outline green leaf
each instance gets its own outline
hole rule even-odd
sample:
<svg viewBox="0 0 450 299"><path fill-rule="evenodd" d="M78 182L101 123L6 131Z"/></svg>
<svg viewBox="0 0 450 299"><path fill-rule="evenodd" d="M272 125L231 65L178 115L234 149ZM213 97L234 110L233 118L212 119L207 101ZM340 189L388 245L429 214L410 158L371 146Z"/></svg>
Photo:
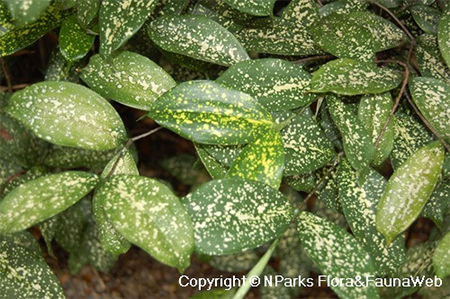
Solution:
<svg viewBox="0 0 450 299"><path fill-rule="evenodd" d="M55 2L52 2L36 22L20 27L13 29L0 36L0 57L10 55L21 49L22 49L35 42L50 30L59 26L65 17L71 14L72 10L61 11L56 6ZM32 1L36 3L41 1Z"/></svg>
<svg viewBox="0 0 450 299"><path fill-rule="evenodd" d="M254 130L258 127L272 124L272 119L269 113L257 102L247 94L223 87L211 81L191 81L180 84L163 95L152 104L151 109L148 115L159 124L192 141L207 144L223 144L228 145L248 143L254 139Z"/></svg>
<svg viewBox="0 0 450 299"><path fill-rule="evenodd" d="M446 6L445 10L443 12L439 21L438 28L438 41L439 47L441 54L445 61L448 67L450 67L450 3L447 3Z"/></svg>
<svg viewBox="0 0 450 299"><path fill-rule="evenodd" d="M360 102L358 110L358 117L361 123L370 136L373 144L376 144L378 138L381 133L394 105L390 92L380 94L363 96ZM393 148L395 131L394 128L394 123L391 119L378 145L375 149L375 152L372 164L375 166L381 165L389 156Z"/></svg>
<svg viewBox="0 0 450 299"><path fill-rule="evenodd" d="M229 145L212 145L202 144L201 147L209 153L212 157L225 166L230 167L243 150L245 148L246 144L227 146ZM260 131L258 130L256 134Z"/></svg>
<svg viewBox="0 0 450 299"><path fill-rule="evenodd" d="M310 86L310 92L322 93L327 92L331 92L344 95L354 95L370 93L381 93L395 88L400 84L402 77L397 71L387 68L380 68L372 63L361 62L345 58L334 60L322 65L320 69L313 73L313 77Z"/></svg>
<svg viewBox="0 0 450 299"><path fill-rule="evenodd" d="M437 227L442 228L444 220L444 217L450 207L450 203L448 199L450 198L450 181L441 181L436 187L433 192L430 198L427 202L422 211L422 216L431 219L435 223Z"/></svg>
<svg viewBox="0 0 450 299"><path fill-rule="evenodd" d="M306 109L303 113L293 118L287 126L281 130L281 134L283 141L286 160L284 175L304 174L318 169L324 166L336 155L332 145L324 133L313 118L312 113L310 109Z"/></svg>
<svg viewBox="0 0 450 299"><path fill-rule="evenodd" d="M36 21L42 14L50 4L51 0L28 1L18 0L4 0L9 10L14 21L15 27L21 27Z"/></svg>
<svg viewBox="0 0 450 299"><path fill-rule="evenodd" d="M416 77L411 80L409 87L413 99L420 111L423 115L430 123L442 136L444 138L450 137L450 84L445 83L440 80L432 78Z"/></svg>
<svg viewBox="0 0 450 299"><path fill-rule="evenodd" d="M2 287L0 289L0 298L65 298L63 290L57 278L52 271L43 258L38 255L15 243L2 240L0 243L0 274L0 279Z"/></svg>
<svg viewBox="0 0 450 299"><path fill-rule="evenodd" d="M100 35L100 54L104 56L109 56L122 45L138 31L155 7L158 0L129 0L127 1L102 1L99 13Z"/></svg>
<svg viewBox="0 0 450 299"><path fill-rule="evenodd" d="M72 205L91 191L98 182L97 176L89 173L77 171L70 171L44 176L28 182L11 191L0 203L0 232L14 232L23 230L39 222L59 213Z"/></svg>
<svg viewBox="0 0 450 299"><path fill-rule="evenodd" d="M77 18L79 22L79 23L83 28L87 28L88 26L98 13L100 6L101 0L93 0L89 1L81 0L76 0L77 12Z"/></svg>
<svg viewBox="0 0 450 299"><path fill-rule="evenodd" d="M305 173L305 174L289 176L284 177L284 181L291 187L295 190L297 191L301 191L306 192L308 193L312 191L316 184L316 178L314 173Z"/></svg>
<svg viewBox="0 0 450 299"><path fill-rule="evenodd" d="M2 1L0 3L0 37L7 32L13 30L15 27L13 23L13 19L12 18L9 10L7 6L6 2Z"/></svg>
<svg viewBox="0 0 450 299"><path fill-rule="evenodd" d="M60 50L64 56L69 62L73 62L81 59L90 51L94 43L95 35L87 33L80 25L76 16L77 15L72 15L63 21L61 28L59 32L59 42Z"/></svg>
<svg viewBox="0 0 450 299"><path fill-rule="evenodd" d="M237 23L235 19L231 18L230 14L220 13L215 6L213 10L207 7L203 0L202 3L196 2L190 14L194 15L198 15L206 17L216 22L222 26L230 32L230 33L234 34L240 31L244 26L238 23ZM216 2L221 3L229 8L227 12L233 10L239 12L233 9L229 6L223 3L224 1L219 0ZM215 2L213 0L209 2Z"/></svg>
<svg viewBox="0 0 450 299"><path fill-rule="evenodd" d="M420 213L426 202L432 193L440 175L444 158L444 151L438 140L425 146L416 152L394 172L387 184L378 206L376 219L377 225L377 230L385 236L387 244L390 244L396 236L410 226Z"/></svg>
<svg viewBox="0 0 450 299"><path fill-rule="evenodd" d="M322 17L326 17L332 14L348 14L353 12L366 11L370 1L364 0L337 0L326 4L320 8L320 14Z"/></svg>
<svg viewBox="0 0 450 299"><path fill-rule="evenodd" d="M76 84L65 82L51 82L47 81L35 84L15 93L6 109L8 113L23 123L39 137L49 142L59 145L95 150L106 150L116 148L126 140L126 134L124 126L118 114L108 102L90 89Z"/></svg>
<svg viewBox="0 0 450 299"><path fill-rule="evenodd" d="M280 186L285 162L283 143L280 133L271 127L262 127L256 139L247 145L239 155L234 162L227 174L227 177L232 178L239 178L245 180L250 180L259 181L270 186L277 190Z"/></svg>
<svg viewBox="0 0 450 299"><path fill-rule="evenodd" d="M300 25L309 29L320 19L319 10L316 1L312 0L292 0L288 5L282 12L282 18L293 22L298 25Z"/></svg>
<svg viewBox="0 0 450 299"><path fill-rule="evenodd" d="M345 105L341 100L333 96L327 96L327 102L329 111L332 118L341 133L343 140L343 145L346 156L353 168L359 171L361 171L368 167L373 159L375 152L374 144L372 142L372 138L357 117L352 112L349 106Z"/></svg>
<svg viewBox="0 0 450 299"><path fill-rule="evenodd" d="M289 202L281 193L266 185L256 181L246 181L228 178L228 179L215 180L202 185L182 201L194 225L196 252L211 255L224 255L241 252L261 246L268 241L281 235L287 228L293 216L293 209Z"/></svg>
<svg viewBox="0 0 450 299"><path fill-rule="evenodd" d="M82 167L86 167L92 169L100 169L104 167L112 158L115 154L117 150L98 151L75 148L55 146L46 157L44 162L47 166L60 168L65 169L70 169Z"/></svg>
<svg viewBox="0 0 450 299"><path fill-rule="evenodd" d="M383 276L390 274L402 264L404 259L404 238L400 237L386 247L383 235L376 230L376 208L383 193L386 183L384 177L373 169L369 168L369 172L363 183L359 183L362 177L353 171L348 161L344 159L339 165L338 176L340 200L344 214L356 239L360 242L372 257L373 264L377 270L378 275Z"/></svg>
<svg viewBox="0 0 450 299"><path fill-rule="evenodd" d="M33 236L30 232L26 231L23 231L12 234L2 234L0 237L0 242L14 243L15 245L20 246L24 248L31 253L33 253L37 256L39 257L43 257L44 255L39 243Z"/></svg>
<svg viewBox="0 0 450 299"><path fill-rule="evenodd" d="M447 232L444 237L440 240L432 258L434 268L436 272L436 275L440 277L440 278L444 278L450 275L450 232Z"/></svg>
<svg viewBox="0 0 450 299"><path fill-rule="evenodd" d="M424 34L417 38L417 45L415 49L415 53L418 65L420 72L423 77L432 77L436 79L444 80L446 83L450 84L450 69L446 65L439 51L437 40L437 36L429 34Z"/></svg>
<svg viewBox="0 0 450 299"><path fill-rule="evenodd" d="M176 196L163 184L153 179L134 175L114 175L99 188L96 194L98 200L115 229L129 241L143 249L157 260L172 267L177 267L181 273L190 265L190 256L194 249L194 242L192 225L188 215Z"/></svg>
<svg viewBox="0 0 450 299"><path fill-rule="evenodd" d="M407 40L407 36L398 28L393 24L385 19L367 11L359 11L346 14L332 14L322 19L320 24L312 27L311 31L317 44L324 50L338 57L347 58L369 62L374 60L376 52L381 51L399 46Z"/></svg>
<svg viewBox="0 0 450 299"><path fill-rule="evenodd" d="M413 5L409 10L418 26L426 33L437 34L438 30L439 19L441 14L439 9L424 5Z"/></svg>
<svg viewBox="0 0 450 299"><path fill-rule="evenodd" d="M273 11L274 5L276 0L252 0L248 1L230 0L224 0L225 3L238 10L242 12L250 15L259 16L273 16Z"/></svg>
<svg viewBox="0 0 450 299"><path fill-rule="evenodd" d="M180 16L164 16L160 17L151 23L148 32L150 37L156 45L167 51L183 55L204 61L226 66L230 66L240 61L250 59L242 46L230 32L217 23L206 17L193 15L182 15Z"/></svg>
<svg viewBox="0 0 450 299"><path fill-rule="evenodd" d="M175 81L158 65L146 57L129 51L125 51L111 59L105 60L99 55L95 55L91 57L89 63L83 70L81 77L83 81L87 83L90 88L106 98L110 98L124 105L143 110L149 110L151 105L156 99L176 85Z"/></svg>
<svg viewBox="0 0 450 299"><path fill-rule="evenodd" d="M306 94L311 77L311 75L300 67L287 61L278 59L267 58L265 59L249 60L238 63L232 66L219 76L216 80L216 82L227 87L244 92L252 96L269 111L277 111L286 110L308 105L315 100L314 94Z"/></svg>
<svg viewBox="0 0 450 299"><path fill-rule="evenodd" d="M301 212L298 218L298 229L300 239L308 256L317 264L323 274L327 275L331 278L354 278L360 277L361 281L365 281L365 277L369 275L375 275L376 271L372 263L371 258L364 248L354 237L344 230L336 225L331 223L308 212ZM378 298L378 293L376 288L372 285L366 285L363 287L347 287L343 285L334 286L330 286L337 295L342 298Z"/></svg>
<svg viewBox="0 0 450 299"><path fill-rule="evenodd" d="M197 143L194 143L197 153L200 159L210 175L213 179L220 179L225 177L227 173L228 169L227 167L223 165L212 156L204 147L205 146Z"/></svg>
<svg viewBox="0 0 450 299"><path fill-rule="evenodd" d="M216 256L212 257L208 264L212 265L215 268L221 271L230 272L230 273L237 272L247 271L251 269L257 263L260 258L258 254L254 250L246 251L245 252L227 255L220 256Z"/></svg>

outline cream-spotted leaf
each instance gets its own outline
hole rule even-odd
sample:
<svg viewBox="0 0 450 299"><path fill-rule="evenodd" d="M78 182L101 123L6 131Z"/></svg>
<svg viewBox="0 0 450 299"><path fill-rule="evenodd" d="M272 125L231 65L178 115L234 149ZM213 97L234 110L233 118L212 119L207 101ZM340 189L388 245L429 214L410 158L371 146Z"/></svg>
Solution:
<svg viewBox="0 0 450 299"><path fill-rule="evenodd" d="M37 179L26 182L13 190L0 202L0 232L14 232L23 230L28 228L35 224L61 212L71 206L86 195L95 187L98 182L98 176L93 174L79 171L70 171L44 176Z"/></svg>
<svg viewBox="0 0 450 299"><path fill-rule="evenodd" d="M340 162L337 177L339 185L339 194L340 200L344 214L356 239L360 242L371 256L378 275L383 276L390 274L402 264L404 260L404 237L397 237L390 245L386 245L383 235L376 230L376 209L384 190L386 184L386 180L381 174L370 168L368 174L365 178L363 183L360 183L361 178L351 167L347 160L345 159Z"/></svg>
<svg viewBox="0 0 450 299"><path fill-rule="evenodd" d="M351 108L335 97L330 95L327 98L328 107L331 117L341 133L343 141L343 145L346 156L353 168L359 171L364 170L372 162L375 152L375 148L371 137L361 122L351 110Z"/></svg>
<svg viewBox="0 0 450 299"><path fill-rule="evenodd" d="M278 59L267 58L262 59L243 61L232 66L219 76L216 80L217 83L246 93L252 96L265 107L268 111L277 111L286 110L308 105L315 100L314 95L306 93L311 79L311 75L300 67L287 61Z"/></svg>
<svg viewBox="0 0 450 299"><path fill-rule="evenodd" d="M0 298L65 298L63 290L58 279L47 264L43 257L38 255L24 247L14 242L9 242L6 240L0 240L0 279L1 283L0 294Z"/></svg>
<svg viewBox="0 0 450 299"><path fill-rule="evenodd" d="M371 95L362 96L358 109L358 116L361 123L370 136L373 144L376 144L377 141L389 116L394 104L390 92ZM383 133L383 135L378 145L375 150L374 158L372 163L375 167L381 165L389 156L393 147L395 131L394 130L394 122L390 121L387 127Z"/></svg>
<svg viewBox="0 0 450 299"><path fill-rule="evenodd" d="M363 246L350 234L338 226L309 212L300 212L298 219L298 229L300 240L307 254L315 263L324 275L328 275L331 278L351 277L365 281L365 277L369 275L375 275L376 271L369 254ZM359 287L348 287L341 284L330 286L337 295L342 298L378 298L378 292L374 285L370 284Z"/></svg>
<svg viewBox="0 0 450 299"><path fill-rule="evenodd" d="M290 203L281 193L269 186L256 181L248 181L232 178L210 181L202 185L186 197L182 201L194 225L196 252L211 255L224 255L241 252L258 247L282 234L287 228L293 217L293 209Z"/></svg>
<svg viewBox="0 0 450 299"><path fill-rule="evenodd" d="M450 208L450 201L448 200L450 197L450 181L445 180L438 183L431 196L424 207L421 213L422 216L432 220L436 225L438 227L441 229L443 228L445 221L444 223L445 216L447 212Z"/></svg>
<svg viewBox="0 0 450 299"><path fill-rule="evenodd" d="M224 87L211 81L190 81L180 84L157 99L152 105L148 115L159 124L190 140L200 143L230 145L247 143L253 140L255 136L255 129L261 126L272 125L272 117L259 103L247 94Z"/></svg>
<svg viewBox="0 0 450 299"><path fill-rule="evenodd" d="M391 243L395 237L409 227L413 221L417 218L433 191L441 173L444 157L444 151L442 146L438 140L423 147L412 155L396 170L389 180L377 208L376 224L377 230L385 236L387 244Z"/></svg>
<svg viewBox="0 0 450 299"><path fill-rule="evenodd" d="M100 55L109 56L129 39L138 31L155 7L158 1L156 0L129 0L125 1L102 1L99 12L100 36Z"/></svg>
<svg viewBox="0 0 450 299"><path fill-rule="evenodd" d="M153 179L135 175L122 174L113 176L100 187L95 194L106 215L115 229L129 241L138 246L162 263L175 267L182 273L190 264L190 256L194 249L194 241L192 224L186 211L178 199L167 186Z"/></svg>
<svg viewBox="0 0 450 299"><path fill-rule="evenodd" d="M98 13L100 6L101 0L93 0L89 1L81 0L76 0L77 12L77 18L79 22L79 23L83 28L87 28L88 26Z"/></svg>
<svg viewBox="0 0 450 299"><path fill-rule="evenodd" d="M61 28L59 32L59 44L60 50L64 56L68 61L72 63L83 58L91 49L94 43L95 35L87 33L80 25L76 16L75 15L71 15L63 21Z"/></svg>
<svg viewBox="0 0 450 299"><path fill-rule="evenodd" d="M158 65L146 57L129 51L125 51L112 58L108 59L104 59L99 55L95 55L91 57L89 63L83 70L81 77L88 85L92 89L104 97L112 99L127 106L148 111L153 101L176 85L175 81Z"/></svg>
<svg viewBox="0 0 450 299"><path fill-rule="evenodd" d="M201 161L205 167L209 174L213 179L220 179L225 177L228 171L228 167L224 165L221 163L206 150L203 145L196 143L194 143L197 153Z"/></svg>
<svg viewBox="0 0 450 299"><path fill-rule="evenodd" d="M326 4L319 8L319 12L322 17L326 17L332 14L347 14L355 12L359 12L366 11L369 4L369 0L337 0Z"/></svg>
<svg viewBox="0 0 450 299"><path fill-rule="evenodd" d="M45 157L44 164L48 166L53 167L65 169L71 169L75 168L86 167L90 169L103 169L108 162L113 158L117 150L115 149L105 151L85 150L87 149L68 147L54 146L49 152L47 156Z"/></svg>
<svg viewBox="0 0 450 299"><path fill-rule="evenodd" d="M411 80L409 87L413 99L420 111L423 115L438 132L445 138L450 137L450 85L438 79L421 77L416 77Z"/></svg>
<svg viewBox="0 0 450 299"><path fill-rule="evenodd" d="M235 37L226 29L217 23L206 17L195 15L185 15L175 16L170 15L160 17L151 23L148 29L149 35L153 42L164 50L170 52L187 56L204 61L226 66L230 66L238 62L249 59L249 57L245 50Z"/></svg>
<svg viewBox="0 0 450 299"><path fill-rule="evenodd" d="M440 53L436 36L431 34L423 34L416 39L417 45L415 48L415 53L418 65L420 72L423 77L431 77L442 80L448 84L450 84L450 69L445 63Z"/></svg>
<svg viewBox="0 0 450 299"><path fill-rule="evenodd" d="M296 25L300 25L309 29L320 19L319 10L317 3L313 0L292 0L283 11L281 17L286 20L293 21Z"/></svg>
<svg viewBox="0 0 450 299"><path fill-rule="evenodd" d="M275 189L279 188L281 183L285 162L285 157L282 138L279 132L270 126L269 127L260 127L257 137L244 148L237 157L227 173L227 178L239 178L245 180L250 180L259 181L270 186Z"/></svg>
<svg viewBox="0 0 450 299"><path fill-rule="evenodd" d="M114 108L103 98L88 88L77 84L66 82L55 82L47 81L32 85L14 94L6 110L11 115L20 121L39 137L47 141L58 145L95 150L106 150L115 148L126 141L126 134L123 122Z"/></svg>
<svg viewBox="0 0 450 299"><path fill-rule="evenodd" d="M363 94L380 93L391 90L398 86L402 79L401 74L393 69L385 68L381 68L372 63L358 61L346 58L334 60L323 65L313 75L310 87L310 92L320 93L329 92L345 95L354 95Z"/></svg>
<svg viewBox="0 0 450 299"><path fill-rule="evenodd" d="M273 16L273 11L274 5L276 0L251 0L247 1L231 0L224 0L225 3L238 10L242 12L250 15L259 16Z"/></svg>
<svg viewBox="0 0 450 299"><path fill-rule="evenodd" d="M4 0L9 10L14 21L15 27L21 27L36 21L42 14L50 4L51 0L28 1L26 0Z"/></svg>
<svg viewBox="0 0 450 299"><path fill-rule="evenodd" d="M413 5L409 10L414 19L417 24L424 32L432 34L437 34L439 21L441 13L440 13L439 9L424 5Z"/></svg>
<svg viewBox="0 0 450 299"><path fill-rule="evenodd" d="M444 236L439 242L435 251L432 258L434 268L437 274L440 278L444 278L450 275L450 232L447 232Z"/></svg>
<svg viewBox="0 0 450 299"><path fill-rule="evenodd" d="M441 54L446 63L449 68L450 66L450 3L447 3L444 11L443 12L439 21L438 28L438 43Z"/></svg>

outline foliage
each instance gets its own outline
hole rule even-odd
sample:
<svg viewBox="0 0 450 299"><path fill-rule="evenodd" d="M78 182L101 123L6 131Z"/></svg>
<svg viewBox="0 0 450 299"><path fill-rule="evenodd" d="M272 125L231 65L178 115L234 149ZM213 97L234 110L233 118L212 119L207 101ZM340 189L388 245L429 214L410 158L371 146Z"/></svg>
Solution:
<svg viewBox="0 0 450 299"><path fill-rule="evenodd" d="M418 291L423 297L448 296L443 288L417 285L386 288L373 280L378 279L423 277L448 281L450 246L450 1L350 0L324 1L302 0L283 1L185 0L128 0L118 1L0 0L0 54L2 66L1 79L9 86L0 101L0 297L64 297L62 289L43 258L36 240L25 230L37 226L52 256L52 240L68 252L72 275L87 263L105 272L134 244L159 261L184 273L194 253L222 271L249 271L247 276L258 275L310 278L312 272L334 279L373 279L368 285L328 285L340 298L400 298ZM160 161L162 168L191 189L181 198L165 180L140 174L132 143L155 133L162 127L194 143L198 157L184 154ZM58 37L44 80L27 86L12 86L9 71L17 58L45 35ZM125 107L150 123L162 126L142 135L131 137L121 107ZM414 236L414 223L425 216L436 224L425 243L413 245L405 236ZM297 296L304 288L285 285L260 289L263 298ZM243 298L250 288L248 283L229 291L214 290L196 297Z"/></svg>

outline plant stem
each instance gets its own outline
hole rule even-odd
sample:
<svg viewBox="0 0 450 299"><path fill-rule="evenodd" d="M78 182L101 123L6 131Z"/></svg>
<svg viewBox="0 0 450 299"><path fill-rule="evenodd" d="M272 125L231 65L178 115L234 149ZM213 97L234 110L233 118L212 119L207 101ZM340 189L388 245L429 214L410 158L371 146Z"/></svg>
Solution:
<svg viewBox="0 0 450 299"><path fill-rule="evenodd" d="M248 273L246 279L245 279L243 284L238 290L234 296L233 299L243 299L251 287L249 280L253 278L251 277L257 276L259 277L263 271L274 251L279 241L279 239L275 239L267 251L261 258L258 262Z"/></svg>

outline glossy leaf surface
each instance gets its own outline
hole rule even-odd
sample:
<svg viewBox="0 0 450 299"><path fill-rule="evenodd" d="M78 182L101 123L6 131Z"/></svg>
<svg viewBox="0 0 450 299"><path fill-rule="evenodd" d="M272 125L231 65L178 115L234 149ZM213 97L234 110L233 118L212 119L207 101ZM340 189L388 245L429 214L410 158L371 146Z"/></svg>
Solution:
<svg viewBox="0 0 450 299"><path fill-rule="evenodd" d="M440 11L436 8L424 5L413 5L409 10L417 24L421 29L427 33L436 34L438 30L438 27L440 15Z"/></svg>
<svg viewBox="0 0 450 299"><path fill-rule="evenodd" d="M20 27L36 21L50 4L51 0L30 1L18 0L5 0L5 1L13 19L16 27Z"/></svg>
<svg viewBox="0 0 450 299"><path fill-rule="evenodd" d="M76 6L77 4L77 18L81 26L85 28L88 26L98 13L100 6L101 0L93 0L89 1L81 0L75 0L77 1Z"/></svg>
<svg viewBox="0 0 450 299"><path fill-rule="evenodd" d="M95 35L89 34L79 25L77 17L74 15L72 15L63 21L59 34L59 43L60 49L65 58L70 62L73 62L83 58L91 49L94 43Z"/></svg>

